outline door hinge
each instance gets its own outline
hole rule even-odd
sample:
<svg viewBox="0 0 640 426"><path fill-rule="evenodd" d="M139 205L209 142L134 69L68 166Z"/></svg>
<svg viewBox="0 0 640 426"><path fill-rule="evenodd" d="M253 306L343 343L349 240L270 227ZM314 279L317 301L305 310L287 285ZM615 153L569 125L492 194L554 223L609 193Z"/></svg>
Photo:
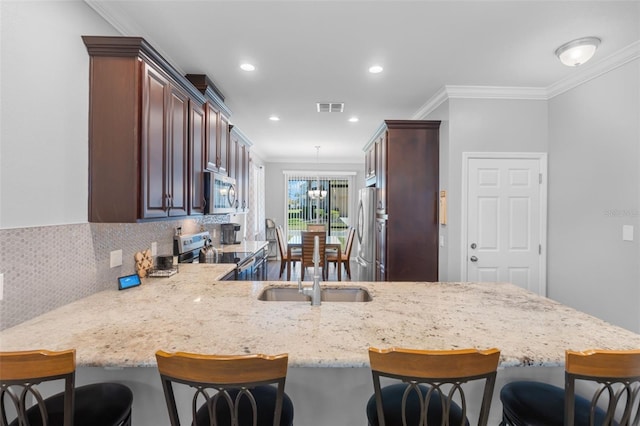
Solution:
<svg viewBox="0 0 640 426"><path fill-rule="evenodd" d="M543 178L542 173L539 173L539 184L542 184L542 180Z"/></svg>
<svg viewBox="0 0 640 426"><path fill-rule="evenodd" d="M539 254L542 254L542 247L540 243L539 246Z"/></svg>

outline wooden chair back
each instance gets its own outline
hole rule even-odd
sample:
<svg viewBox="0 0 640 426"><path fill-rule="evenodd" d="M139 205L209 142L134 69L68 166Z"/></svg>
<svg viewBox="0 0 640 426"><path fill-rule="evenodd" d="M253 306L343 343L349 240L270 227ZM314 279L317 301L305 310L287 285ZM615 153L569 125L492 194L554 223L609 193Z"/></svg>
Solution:
<svg viewBox="0 0 640 426"><path fill-rule="evenodd" d="M315 266L313 256L314 251L315 237L318 236L319 260L318 264L322 269L324 274L326 263L326 232L321 232L305 231L301 233L302 251L302 278L304 278L304 268Z"/></svg>
<svg viewBox="0 0 640 426"><path fill-rule="evenodd" d="M0 424L7 425L7 409L17 413L19 426L28 424L26 413L31 406L26 405L31 398L39 408L43 426L50 424L45 401L38 388L40 384L57 380L64 380L64 413L63 422L64 426L73 426L74 393L75 379L75 350L58 351L58 352L43 350L8 352L0 352Z"/></svg>
<svg viewBox="0 0 640 426"><path fill-rule="evenodd" d="M281 257L281 259L285 259L287 256L287 244L285 240L284 239L283 230L281 226L277 226L276 229L276 237L278 241L279 252Z"/></svg>
<svg viewBox="0 0 640 426"><path fill-rule="evenodd" d="M312 232L326 232L326 225L324 224L307 224L306 230Z"/></svg>
<svg viewBox="0 0 640 426"><path fill-rule="evenodd" d="M354 239L355 235L355 228L351 227L350 226L348 233L347 239L344 252L346 260L349 260L351 253Z"/></svg>
<svg viewBox="0 0 640 426"><path fill-rule="evenodd" d="M420 406L421 425L426 425L428 402L435 393L440 394L442 405L442 425L448 425L451 403L457 403L462 409L463 414L468 412L467 406L469 399L462 384L474 381L484 381L484 388L478 421L478 425L483 426L487 424L500 354L499 349L478 350L474 349L444 350L437 351L396 348L385 349L369 348L370 367L372 371L379 425L385 426L380 378L384 377L408 383L402 402L406 404L406 397L412 392L419 392L418 385L427 385L429 390ZM402 411L404 417L404 406ZM406 423L406 418L402 420Z"/></svg>
<svg viewBox="0 0 640 426"><path fill-rule="evenodd" d="M274 426L280 424L288 362L288 353L272 356L259 354L251 355L206 355L180 352L170 353L159 350L156 354L157 362L172 426L180 426L180 421L173 388L173 383L181 383L195 389L190 407L192 417L187 424L196 424L196 413L203 404L207 406L212 424L217 424L214 414L220 401L225 401L228 406L232 425L237 425L239 416L238 407L243 398L248 399L253 410L252 415L254 425L257 421L258 412L255 399L252 392L253 388L260 385L277 385L275 409L273 414Z"/></svg>
<svg viewBox="0 0 640 426"><path fill-rule="evenodd" d="M603 424L608 425L618 424L622 426L640 425L640 350L621 351L603 350L591 350L583 352L567 351L566 353L565 374L565 425L574 425L575 419L575 390L577 382L591 382L592 395L586 398L591 401L590 422L594 422L595 407L599 406L606 410L606 418Z"/></svg>

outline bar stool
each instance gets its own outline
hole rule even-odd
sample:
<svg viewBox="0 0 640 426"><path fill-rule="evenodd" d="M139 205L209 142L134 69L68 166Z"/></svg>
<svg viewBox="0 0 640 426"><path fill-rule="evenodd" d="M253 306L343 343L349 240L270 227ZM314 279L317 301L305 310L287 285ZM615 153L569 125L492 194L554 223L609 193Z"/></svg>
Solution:
<svg viewBox="0 0 640 426"><path fill-rule="evenodd" d="M593 350L578 352L567 350L565 356L565 389L549 384L532 381L517 381L506 384L501 389L500 396L503 406L503 419L500 425L527 425L562 426L591 425L595 426L608 425L638 425L640 421L638 410L640 402L640 350L623 351ZM590 395L586 398L575 393L576 385L590 383Z"/></svg>
<svg viewBox="0 0 640 426"><path fill-rule="evenodd" d="M56 426L88 425L95 426L131 426L131 410L133 399L132 391L126 386L116 383L97 383L75 388L75 349L57 352L42 350L10 352L0 352L0 423L4 425L9 411L17 413L17 418L8 425L13 426L23 425L38 426L43 425ZM44 382L50 382L64 380L64 391L44 399L37 387ZM31 398L36 402L32 407L27 406Z"/></svg>
<svg viewBox="0 0 640 426"><path fill-rule="evenodd" d="M484 426L487 424L500 352L496 349L480 350L472 349L433 351L396 348L384 349L369 348L369 357L373 377L374 393L367 403L367 418L370 426L445 425L468 425L467 412L468 399L463 385L469 382L484 382L484 390L480 410L478 425ZM401 382L381 387L380 382L381 377Z"/></svg>
<svg viewBox="0 0 640 426"><path fill-rule="evenodd" d="M235 355L229 356L196 354L183 352L171 353L157 351L156 358L172 426L180 426L180 418L174 395L174 383L182 384L192 388L193 395L190 407L190 417L186 423L196 426L208 426L212 424L219 426L291 426L293 422L293 405L289 397L284 392L288 361L288 354L282 354L273 356L261 355ZM216 419L211 422L212 415Z"/></svg>

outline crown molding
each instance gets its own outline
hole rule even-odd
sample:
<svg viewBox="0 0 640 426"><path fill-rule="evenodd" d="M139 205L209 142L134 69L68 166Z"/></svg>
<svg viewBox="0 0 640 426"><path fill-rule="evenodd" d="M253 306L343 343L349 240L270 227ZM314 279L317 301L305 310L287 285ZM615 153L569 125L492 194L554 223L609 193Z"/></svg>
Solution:
<svg viewBox="0 0 640 426"><path fill-rule="evenodd" d="M448 85L445 86L449 99L502 99L525 100L546 100L547 96L546 89L538 87L518 87L496 86L462 86Z"/></svg>
<svg viewBox="0 0 640 426"><path fill-rule="evenodd" d="M445 85L414 113L411 119L425 119L442 104L449 99L501 99L524 100L548 100L580 85L607 73L636 59L640 58L640 40L631 44L609 56L587 67L583 66L577 68L574 73L545 88L541 87L512 87L490 86L469 86Z"/></svg>
<svg viewBox="0 0 640 426"><path fill-rule="evenodd" d="M424 119L427 117L434 111L442 104L450 98L447 91L447 86L444 86L416 111L412 117L413 120Z"/></svg>
<svg viewBox="0 0 640 426"><path fill-rule="evenodd" d="M640 58L640 40L639 40L605 58L587 67L579 66L575 72L551 85L547 89L547 98L550 99L578 86L607 73L623 65L636 59Z"/></svg>

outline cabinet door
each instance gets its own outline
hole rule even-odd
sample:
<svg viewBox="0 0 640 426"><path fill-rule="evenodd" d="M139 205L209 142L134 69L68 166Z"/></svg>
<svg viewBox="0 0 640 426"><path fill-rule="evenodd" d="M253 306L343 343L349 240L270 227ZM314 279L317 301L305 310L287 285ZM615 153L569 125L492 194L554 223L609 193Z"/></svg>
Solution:
<svg viewBox="0 0 640 426"><path fill-rule="evenodd" d="M206 146L207 170L218 172L219 162L218 144L219 140L219 118L220 114L218 110L209 103L207 105L207 109L206 120L207 118L206 137L207 141Z"/></svg>
<svg viewBox="0 0 640 426"><path fill-rule="evenodd" d="M219 160L218 165L218 169L220 173L228 175L228 168L229 136L229 121L224 115L220 114L219 118L219 122L220 134L218 146L218 156Z"/></svg>
<svg viewBox="0 0 640 426"><path fill-rule="evenodd" d="M388 142L387 131L385 131L375 144L376 148L376 153L375 157L376 161L376 174L375 172L376 184L377 212L382 214L386 213L387 205L387 156Z"/></svg>
<svg viewBox="0 0 640 426"><path fill-rule="evenodd" d="M166 113L167 109L166 102L170 88L169 82L165 77L146 63L143 72L142 125L142 142L141 146L142 156L141 173L142 177L141 218L167 217L168 191L165 169L167 165L165 159L166 125Z"/></svg>
<svg viewBox="0 0 640 426"><path fill-rule="evenodd" d="M375 180L376 174L376 165L375 161L376 157L376 143L373 143L365 153L365 182L366 186L371 186L376 184Z"/></svg>
<svg viewBox="0 0 640 426"><path fill-rule="evenodd" d="M168 156L167 161L168 165L166 178L169 186L169 203L168 216L185 216L188 212L188 140L188 112L189 100L187 95L176 87L171 86L168 115L169 133L169 137L167 143L167 148Z"/></svg>
<svg viewBox="0 0 640 426"><path fill-rule="evenodd" d="M238 156L239 144L237 136L232 133L230 135L229 147L228 160L229 172L229 176L237 181L238 177Z"/></svg>
<svg viewBox="0 0 640 426"><path fill-rule="evenodd" d="M376 219L376 281L386 281L386 262L387 258L386 254L387 244L387 219Z"/></svg>
<svg viewBox="0 0 640 426"><path fill-rule="evenodd" d="M190 109L190 162L189 166L190 174L190 182L189 186L190 192L190 199L189 214L204 214L204 197L203 178L206 167L205 160L206 146L205 129L206 123L204 109L200 106L192 103Z"/></svg>

